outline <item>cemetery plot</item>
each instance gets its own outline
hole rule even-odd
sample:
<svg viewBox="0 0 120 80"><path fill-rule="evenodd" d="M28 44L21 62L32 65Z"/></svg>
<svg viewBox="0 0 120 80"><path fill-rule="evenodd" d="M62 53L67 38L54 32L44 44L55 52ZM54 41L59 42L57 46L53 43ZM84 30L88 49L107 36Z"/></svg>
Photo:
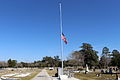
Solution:
<svg viewBox="0 0 120 80"><path fill-rule="evenodd" d="M116 69L109 67L111 68L103 69L92 69L86 70L88 69L86 68L78 68L80 67L76 68L70 67L72 68L68 67L70 68L65 68L64 73L65 74L69 75L70 77L72 73L73 75L71 76L75 76L74 77L79 79L82 80L120 80L118 79L120 76L120 70L118 68L114 68ZM87 74L85 71L87 70Z"/></svg>
<svg viewBox="0 0 120 80"><path fill-rule="evenodd" d="M90 73L86 73L88 74L82 73L75 73L74 77L75 75L75 77L80 79L81 80L116 80L116 74L111 74L113 75L109 74L101 74L98 72L92 72ZM118 76L120 76L119 73Z"/></svg>
<svg viewBox="0 0 120 80"><path fill-rule="evenodd" d="M34 68L23 68L15 69L17 68L7 69L7 68L2 71L0 71L0 75L2 80L29 80L39 73L40 71L40 69Z"/></svg>

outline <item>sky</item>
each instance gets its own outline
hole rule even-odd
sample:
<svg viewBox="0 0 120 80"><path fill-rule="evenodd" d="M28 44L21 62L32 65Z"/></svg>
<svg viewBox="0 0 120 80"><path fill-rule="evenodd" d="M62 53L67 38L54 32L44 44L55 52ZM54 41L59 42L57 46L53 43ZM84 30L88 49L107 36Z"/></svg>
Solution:
<svg viewBox="0 0 120 80"><path fill-rule="evenodd" d="M64 59L68 59L67 58L72 52L76 50L80 50L80 46L84 43L89 43L95 48L92 48L96 50L100 53L97 54L100 55L103 47L107 46L110 50L111 51L114 49L120 50L120 0L0 0L0 61L6 61L11 58L11 59L15 59L19 61L30 62L37 61L35 60L40 60L45 56L54 56L58 55L59 56L61 55L60 40L60 31L59 10L59 2L62 2L63 26L63 31L68 40L68 44L64 46Z"/></svg>

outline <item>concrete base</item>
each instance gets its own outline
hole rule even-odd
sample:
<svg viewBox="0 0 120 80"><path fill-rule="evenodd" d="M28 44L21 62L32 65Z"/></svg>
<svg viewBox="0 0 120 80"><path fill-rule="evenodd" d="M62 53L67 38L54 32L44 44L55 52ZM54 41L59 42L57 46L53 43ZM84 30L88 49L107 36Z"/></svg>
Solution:
<svg viewBox="0 0 120 80"><path fill-rule="evenodd" d="M120 78L117 79L120 80Z"/></svg>
<svg viewBox="0 0 120 80"><path fill-rule="evenodd" d="M90 71L90 70L86 73L92 72L94 71ZM85 70L81 71L79 72L85 72Z"/></svg>
<svg viewBox="0 0 120 80"><path fill-rule="evenodd" d="M61 75L59 76L60 80L80 80L73 77L69 78L68 77L67 75L66 75Z"/></svg>

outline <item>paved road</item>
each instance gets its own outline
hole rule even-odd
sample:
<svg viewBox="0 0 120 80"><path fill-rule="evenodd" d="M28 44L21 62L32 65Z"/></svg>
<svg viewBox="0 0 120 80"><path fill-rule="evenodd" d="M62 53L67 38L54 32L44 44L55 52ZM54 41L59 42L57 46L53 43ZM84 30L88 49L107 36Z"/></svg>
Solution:
<svg viewBox="0 0 120 80"><path fill-rule="evenodd" d="M46 70L42 70L37 76L32 79L33 80L52 80L52 79L48 74Z"/></svg>

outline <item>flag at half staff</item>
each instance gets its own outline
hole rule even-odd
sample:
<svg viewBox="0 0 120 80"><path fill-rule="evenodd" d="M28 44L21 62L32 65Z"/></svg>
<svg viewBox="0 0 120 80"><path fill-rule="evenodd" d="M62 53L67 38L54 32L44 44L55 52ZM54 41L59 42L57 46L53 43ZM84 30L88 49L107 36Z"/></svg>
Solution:
<svg viewBox="0 0 120 80"><path fill-rule="evenodd" d="M68 43L66 38L64 34L62 33L61 37L62 39L65 43L66 45Z"/></svg>

